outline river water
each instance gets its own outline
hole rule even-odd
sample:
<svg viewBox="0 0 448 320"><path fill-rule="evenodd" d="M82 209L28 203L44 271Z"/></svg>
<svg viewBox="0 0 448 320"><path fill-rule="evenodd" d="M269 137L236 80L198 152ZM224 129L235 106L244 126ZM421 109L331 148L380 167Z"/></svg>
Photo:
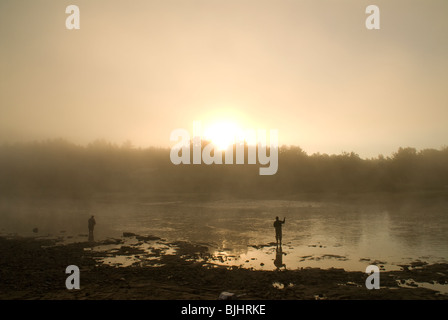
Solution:
<svg viewBox="0 0 448 320"><path fill-rule="evenodd" d="M40 236L61 236L74 241L84 241L87 230L87 219L93 214L97 222L95 233L96 240L121 237L123 232L157 236L169 241L181 240L206 245L216 264L264 270L294 269L310 267L331 268L343 268L348 271L364 271L369 264L377 264L383 270L400 270L400 265L418 261L430 263L448 262L448 216L447 208L439 207L417 210L413 207L393 209L375 205L352 205L345 203L277 200L223 200L194 202L190 201L116 201L71 202L57 201L28 202L20 201L3 201L0 206L0 233ZM287 218L283 228L283 243L281 248L276 246L273 223L276 216ZM39 229L37 234L31 231L35 226Z"/></svg>

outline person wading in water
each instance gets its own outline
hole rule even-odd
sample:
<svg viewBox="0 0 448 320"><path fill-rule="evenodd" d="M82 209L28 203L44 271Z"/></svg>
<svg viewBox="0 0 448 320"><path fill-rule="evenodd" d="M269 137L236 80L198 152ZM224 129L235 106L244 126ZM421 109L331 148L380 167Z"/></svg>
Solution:
<svg viewBox="0 0 448 320"><path fill-rule="evenodd" d="M94 237L93 233L96 222L93 215L92 215L90 219L88 221L89 237L89 241L92 242L94 241Z"/></svg>
<svg viewBox="0 0 448 320"><path fill-rule="evenodd" d="M275 229L277 246L278 246L278 244L282 245L282 226L285 222L285 218L284 217L283 221L279 220L279 217L277 216L275 221L273 225Z"/></svg>

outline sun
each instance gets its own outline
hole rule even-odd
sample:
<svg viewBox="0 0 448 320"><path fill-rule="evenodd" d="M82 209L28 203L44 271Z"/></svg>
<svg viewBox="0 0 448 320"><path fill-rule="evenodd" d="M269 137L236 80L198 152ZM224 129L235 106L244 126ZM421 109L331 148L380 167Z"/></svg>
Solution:
<svg viewBox="0 0 448 320"><path fill-rule="evenodd" d="M244 140L244 136L243 131L239 125L235 122L226 120L227 121L220 121L209 124L204 127L203 136L205 140L210 141L215 145L218 150L225 150L236 142L242 139Z"/></svg>

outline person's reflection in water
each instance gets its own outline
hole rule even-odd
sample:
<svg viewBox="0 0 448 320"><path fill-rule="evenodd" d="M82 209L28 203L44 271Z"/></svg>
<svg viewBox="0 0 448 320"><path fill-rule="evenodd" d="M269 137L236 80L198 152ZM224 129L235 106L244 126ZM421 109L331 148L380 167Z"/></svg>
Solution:
<svg viewBox="0 0 448 320"><path fill-rule="evenodd" d="M283 262L283 255L282 248L281 246L276 248L276 257L274 261L274 264L277 268L277 270L280 270L283 266L286 270L286 266Z"/></svg>
<svg viewBox="0 0 448 320"><path fill-rule="evenodd" d="M93 233L96 222L93 215L92 215L90 219L88 221L89 236L88 241L90 242L94 242L94 237Z"/></svg>

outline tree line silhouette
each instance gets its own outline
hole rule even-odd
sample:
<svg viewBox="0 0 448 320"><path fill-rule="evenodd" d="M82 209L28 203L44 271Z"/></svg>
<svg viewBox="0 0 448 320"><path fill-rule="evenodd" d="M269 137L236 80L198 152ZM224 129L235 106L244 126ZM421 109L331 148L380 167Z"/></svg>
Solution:
<svg viewBox="0 0 448 320"><path fill-rule="evenodd" d="M298 194L303 193L339 193L433 191L448 192L448 148L416 150L415 148L400 148L389 157L380 156L364 160L353 152L331 155L318 153L309 155L297 146L283 146L278 149L279 157L278 172L271 176L260 176L258 172L260 165L247 164L239 165L175 165L170 162L170 148L136 148L128 141L121 145L116 145L103 140L98 140L85 146L79 145L60 139L46 141L0 145L0 194L7 197L16 196L56 196L81 197L99 193L122 192L131 193L197 193L260 197Z"/></svg>

